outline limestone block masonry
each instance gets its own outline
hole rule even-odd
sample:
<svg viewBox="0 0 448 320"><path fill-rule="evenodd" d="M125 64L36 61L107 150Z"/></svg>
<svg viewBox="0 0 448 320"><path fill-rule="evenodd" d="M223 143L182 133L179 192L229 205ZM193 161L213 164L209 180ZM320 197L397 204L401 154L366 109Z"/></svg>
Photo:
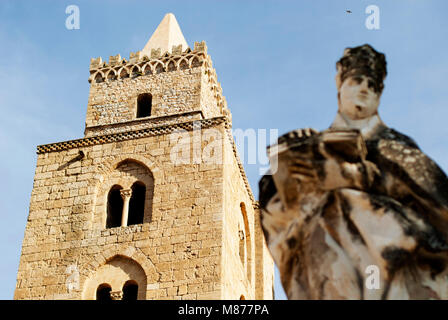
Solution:
<svg viewBox="0 0 448 320"><path fill-rule="evenodd" d="M195 43L193 50L177 45L173 46L171 52L152 49L150 57L132 52L129 60L113 55L106 64L101 58L91 60L89 81L91 85L87 109L84 138L45 145L37 146L37 162L27 224L23 241L14 299L97 299L100 288L109 288L111 299L120 299L126 296L125 286L132 283L137 289L137 299L273 299L273 263L262 234L258 207L250 188L231 133L231 117L205 43ZM180 164L172 161L173 149L186 141L190 152L198 138L193 130L199 126L203 130L212 129L215 134L213 142L218 148L221 161L210 162L194 161ZM124 200L111 200L115 188L127 196L125 210L132 211L135 184L144 186L142 218L138 223L108 227L108 222L116 204ZM151 115L137 119L138 96L149 93L152 97ZM206 149L210 142L199 136L200 153ZM175 132L183 133L182 140L172 140Z"/></svg>

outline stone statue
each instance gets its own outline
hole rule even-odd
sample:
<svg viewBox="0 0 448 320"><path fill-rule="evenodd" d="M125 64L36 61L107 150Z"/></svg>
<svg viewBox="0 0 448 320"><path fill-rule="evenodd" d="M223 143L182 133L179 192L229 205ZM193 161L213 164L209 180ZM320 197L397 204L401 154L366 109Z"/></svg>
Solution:
<svg viewBox="0 0 448 320"><path fill-rule="evenodd" d="M421 151L413 139L386 126L380 118L377 111L387 72L385 56L368 45L345 49L343 57L337 62L338 113L330 128L321 132L310 129L295 130L280 137L277 144L268 148L272 174L265 175L259 182L261 219L266 242L280 273L282 284L289 299L448 299L448 179L438 165Z"/></svg>

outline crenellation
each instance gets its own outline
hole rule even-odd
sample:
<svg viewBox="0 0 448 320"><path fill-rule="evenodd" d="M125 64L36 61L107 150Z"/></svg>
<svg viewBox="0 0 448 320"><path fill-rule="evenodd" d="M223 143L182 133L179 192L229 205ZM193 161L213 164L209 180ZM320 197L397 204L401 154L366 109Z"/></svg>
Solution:
<svg viewBox="0 0 448 320"><path fill-rule="evenodd" d="M114 56L109 56L109 63L103 62L101 57L91 59L90 68L90 73L89 82L95 79L98 74L101 76L101 82L111 80L116 80L121 77L120 70L124 70L123 76L132 74L132 70L135 68L135 76L148 75L168 71L175 71L181 69L200 67L207 56L206 49L201 49L206 45L203 41L203 47L199 46L197 50L192 51L188 48L182 52L182 46L173 46L173 53L166 53L162 55L160 51L153 48L150 59L139 51L135 53L130 53L129 62L118 54ZM170 62L174 62L174 69L169 70L168 66ZM186 65L181 65L182 62L186 62ZM107 78L111 73L111 79ZM160 64L161 69L157 68ZM112 76L118 77L113 79Z"/></svg>
<svg viewBox="0 0 448 320"><path fill-rule="evenodd" d="M90 65L90 70L94 70L103 67L103 62L101 57L97 57L99 58L91 58Z"/></svg>
<svg viewBox="0 0 448 320"><path fill-rule="evenodd" d="M207 55L207 46L204 40L200 42L195 42L194 45L194 52L201 52Z"/></svg>
<svg viewBox="0 0 448 320"><path fill-rule="evenodd" d="M129 62L131 64L136 64L141 61L143 61L143 57L141 55L141 51L137 51L136 53L132 52L130 53Z"/></svg>
<svg viewBox="0 0 448 320"><path fill-rule="evenodd" d="M116 66L120 64L121 64L122 61L121 56L122 55L118 54L114 56L110 56L109 59L109 66L114 67L112 66Z"/></svg>

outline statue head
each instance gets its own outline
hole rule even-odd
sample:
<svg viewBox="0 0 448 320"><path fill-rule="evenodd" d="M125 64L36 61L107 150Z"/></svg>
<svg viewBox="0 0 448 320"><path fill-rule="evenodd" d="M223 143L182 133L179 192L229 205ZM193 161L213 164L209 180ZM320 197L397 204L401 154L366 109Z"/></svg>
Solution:
<svg viewBox="0 0 448 320"><path fill-rule="evenodd" d="M387 73L385 55L376 51L370 45L367 44L357 47L345 49L343 57L336 64L337 69L336 82L338 90L338 98L339 112L345 116L353 120L358 120L367 118L377 114L377 111L384 86L383 82Z"/></svg>

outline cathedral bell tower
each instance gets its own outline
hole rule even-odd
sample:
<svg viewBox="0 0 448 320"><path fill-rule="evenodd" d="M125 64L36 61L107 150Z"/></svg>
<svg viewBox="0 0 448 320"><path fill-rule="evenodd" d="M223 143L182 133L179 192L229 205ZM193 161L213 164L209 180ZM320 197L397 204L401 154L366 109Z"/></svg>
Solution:
<svg viewBox="0 0 448 320"><path fill-rule="evenodd" d="M258 205L254 198L238 155L231 131L231 116L205 43L196 41L193 50L189 47L173 14L167 14L142 50L131 54L129 60L115 54L106 62L99 58L91 59L89 80L91 84L87 109L84 138L38 146L36 171L14 295L16 299L273 299L273 263L265 244L260 225Z"/></svg>

